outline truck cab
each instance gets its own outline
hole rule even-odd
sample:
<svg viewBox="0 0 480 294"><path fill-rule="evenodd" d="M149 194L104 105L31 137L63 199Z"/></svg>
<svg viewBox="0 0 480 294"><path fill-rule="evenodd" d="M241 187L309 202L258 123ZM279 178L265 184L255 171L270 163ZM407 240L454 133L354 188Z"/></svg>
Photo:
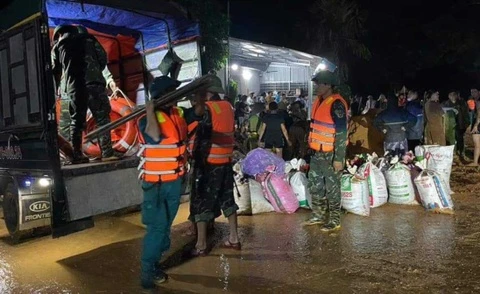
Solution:
<svg viewBox="0 0 480 294"><path fill-rule="evenodd" d="M0 37L0 199L6 227L14 240L18 240L38 228L51 227L54 238L94 226L93 216L137 205L142 202L142 193L138 179L138 159L134 156L111 162L93 162L76 165L63 165L60 160L56 111L56 98L50 60L51 34L55 26L62 24L83 25L98 39L106 51L109 59L108 67L117 84L136 105L143 105L148 98L147 86L152 78L161 75L159 66L171 45L183 62L178 79L184 84L201 75L198 39L199 27L197 23L189 20L179 8L163 1L142 1L136 4L126 0L111 0L101 2L107 4L97 5L98 1L65 1L59 0L31 1L36 3L36 11L16 24L2 22L3 31ZM26 11L21 5L25 1L14 1L1 11L2 16L12 12L19 13Z"/></svg>

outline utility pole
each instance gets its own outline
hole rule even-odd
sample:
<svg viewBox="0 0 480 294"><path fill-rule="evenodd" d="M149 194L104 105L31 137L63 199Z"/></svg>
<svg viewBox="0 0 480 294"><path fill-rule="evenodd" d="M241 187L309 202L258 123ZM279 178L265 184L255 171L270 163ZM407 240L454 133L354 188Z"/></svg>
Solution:
<svg viewBox="0 0 480 294"><path fill-rule="evenodd" d="M227 0L227 50L227 54L228 54L226 62L225 71L225 83L226 91L227 95L232 102L234 102L234 97L230 97L230 88L229 84L230 78L230 49L229 45L230 31L230 0Z"/></svg>

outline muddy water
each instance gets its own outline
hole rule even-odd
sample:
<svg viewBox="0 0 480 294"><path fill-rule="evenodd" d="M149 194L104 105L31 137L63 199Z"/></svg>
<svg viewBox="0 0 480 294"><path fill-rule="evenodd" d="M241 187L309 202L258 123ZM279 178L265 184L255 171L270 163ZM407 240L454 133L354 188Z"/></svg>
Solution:
<svg viewBox="0 0 480 294"><path fill-rule="evenodd" d="M188 206L182 206L173 231L172 248L163 264L172 279L158 292L165 293L395 293L480 293L480 189L480 170L459 167L453 172L452 181L457 212L455 216L428 214L421 207L387 205L373 210L369 218L352 215L344 215L341 232L325 235L316 227L303 228L299 225L309 214L305 211L292 215L270 214L240 218L240 233L243 244L242 252L224 250L214 246L209 257L192 259L185 253L192 244L193 238L186 235ZM139 215L135 213L125 216L99 218L95 228L59 239L39 238L14 246L9 243L4 227L0 231L0 293L140 293L138 285L140 249L144 229L139 222ZM226 223L218 223L211 244L217 244L228 234Z"/></svg>

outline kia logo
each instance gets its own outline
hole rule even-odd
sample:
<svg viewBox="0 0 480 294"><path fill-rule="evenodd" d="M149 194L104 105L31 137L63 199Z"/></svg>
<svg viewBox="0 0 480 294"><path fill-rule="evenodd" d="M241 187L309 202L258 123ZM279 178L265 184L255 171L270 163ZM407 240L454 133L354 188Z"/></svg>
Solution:
<svg viewBox="0 0 480 294"><path fill-rule="evenodd" d="M39 201L32 203L29 207L30 211L35 212L42 212L50 209L50 202L46 201Z"/></svg>

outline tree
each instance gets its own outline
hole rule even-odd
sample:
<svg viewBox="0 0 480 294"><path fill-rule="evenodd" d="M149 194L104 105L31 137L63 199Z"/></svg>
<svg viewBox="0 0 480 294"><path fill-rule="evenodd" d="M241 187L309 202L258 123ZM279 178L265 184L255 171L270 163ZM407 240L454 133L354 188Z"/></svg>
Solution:
<svg viewBox="0 0 480 294"><path fill-rule="evenodd" d="M199 21L201 36L201 48L202 70L204 74L210 71L210 70L217 71L224 67L228 56L228 32L229 22L227 17L222 11L216 2L212 0L204 0L200 1L196 0L178 0L178 2L188 10L190 15L195 19Z"/></svg>
<svg viewBox="0 0 480 294"><path fill-rule="evenodd" d="M307 28L307 38L311 52L326 57L337 65L339 77L342 82L347 81L349 76L349 67L348 63L352 56L368 60L371 56L370 51L361 39L367 33L364 27L367 17L366 11L360 9L356 2L351 0L318 0L312 5L307 23L304 23L302 27Z"/></svg>

